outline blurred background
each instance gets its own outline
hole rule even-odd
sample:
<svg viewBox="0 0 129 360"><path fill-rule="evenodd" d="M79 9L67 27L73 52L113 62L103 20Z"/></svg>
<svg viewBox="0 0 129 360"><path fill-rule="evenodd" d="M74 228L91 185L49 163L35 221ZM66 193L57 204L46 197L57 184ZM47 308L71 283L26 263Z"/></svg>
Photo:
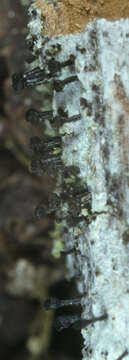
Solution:
<svg viewBox="0 0 129 360"><path fill-rule="evenodd" d="M41 93L28 89L18 95L12 90L11 77L14 72L25 70L25 62L29 61L30 54L25 41L28 32L27 27L28 18L27 11L27 6L23 6L19 0L0 0L0 7L0 360L21 360L72 360L81 359L81 338L78 332L68 329L58 334L53 325L54 319L60 312L56 314L52 311L46 312L43 306L45 299L52 296L64 299L71 298L77 295L74 282L66 282L65 277L66 271L64 259L55 259L52 254L54 228L54 216L47 216L40 220L34 218L34 211L38 204L49 195L54 187L54 179L46 175L39 178L30 172L30 161L29 138L34 135L44 133L44 128L35 129L25 121L25 114L29 107L40 109L42 102ZM68 309L66 313L71 313L72 309Z"/></svg>

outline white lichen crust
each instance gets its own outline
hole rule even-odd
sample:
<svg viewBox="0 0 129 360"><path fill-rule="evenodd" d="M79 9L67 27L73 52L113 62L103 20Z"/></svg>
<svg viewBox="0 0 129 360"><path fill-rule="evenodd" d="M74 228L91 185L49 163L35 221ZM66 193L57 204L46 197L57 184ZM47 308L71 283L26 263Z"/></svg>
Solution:
<svg viewBox="0 0 129 360"><path fill-rule="evenodd" d="M75 167L75 173L66 176L64 171L58 179L57 185L61 192L65 185L69 193L70 185L74 189L80 186L89 189L79 199L74 195L62 201L62 224L66 249L74 247L74 251L67 256L67 264L69 271L69 277L76 276L78 288L81 294L85 293L82 303L83 310L82 317L88 319L99 317L106 313L107 319L96 322L82 330L84 342L83 359L102 360L117 360L123 353L129 360L129 257L129 143L129 19L122 19L113 23L103 19L95 21L87 26L85 33L51 38L44 46L39 60L45 67L48 57L48 52L52 53L53 45L60 50L54 53L54 60L65 63L70 57L74 59L74 64L61 68L54 76L53 89L53 113L55 117L60 118L60 125L58 131L62 138L62 161L66 170ZM67 79L72 76L77 76L74 80L64 85L60 92L55 81ZM73 121L68 120L71 116L80 115L80 119ZM74 211L70 209L73 200ZM78 205L80 210L77 214ZM89 193L89 200L86 199Z"/></svg>
<svg viewBox="0 0 129 360"><path fill-rule="evenodd" d="M35 5L34 3L29 7L28 14L30 18L30 22L29 20L28 27L29 31L28 40L31 39L33 39L33 46L35 51L40 49L42 47L43 41L42 36L43 26L43 22L41 18L41 11L35 7Z"/></svg>

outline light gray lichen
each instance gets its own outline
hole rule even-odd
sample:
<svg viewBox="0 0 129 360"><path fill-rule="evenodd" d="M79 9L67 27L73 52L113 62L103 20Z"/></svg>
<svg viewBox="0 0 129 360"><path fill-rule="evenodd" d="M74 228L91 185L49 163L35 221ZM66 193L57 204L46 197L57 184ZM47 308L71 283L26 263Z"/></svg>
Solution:
<svg viewBox="0 0 129 360"><path fill-rule="evenodd" d="M29 8L28 13L30 20L28 24L29 34L27 39L35 38L34 44L34 48L33 51L35 51L41 48L43 43L43 37L42 39L43 29L43 21L41 19L41 13L40 9L35 8L35 4L33 3Z"/></svg>
<svg viewBox="0 0 129 360"><path fill-rule="evenodd" d="M69 67L63 67L53 79L60 80L76 75L78 80L65 85L61 91L54 90L52 107L54 116L59 116L60 107L69 117L80 114L81 119L75 122L64 122L58 131L62 136L62 160L65 167L77 166L80 171L76 178L82 186L87 186L91 195L91 214L86 208L82 208L83 219L73 225L69 224L67 217L61 223L69 231L64 234L65 249L75 247L75 252L67 256L67 262L69 277L77 277L77 285L80 293L87 293L83 300L83 308L82 317L88 319L101 316L106 312L109 317L105 320L96 323L82 330L84 342L83 352L83 360L89 359L96 360L116 360L127 350L126 359L129 359L128 353L129 349L129 239L128 235L129 223L129 82L128 78L129 70L129 19L124 19L114 22L102 20L95 20L86 27L86 31L81 34L54 37L44 44L39 60L40 64L45 64L47 57L47 50L52 48L55 44L60 44L61 48L55 55L55 60L63 62L69 59L70 55L75 56L75 64ZM63 180L60 175L56 185L61 188Z"/></svg>

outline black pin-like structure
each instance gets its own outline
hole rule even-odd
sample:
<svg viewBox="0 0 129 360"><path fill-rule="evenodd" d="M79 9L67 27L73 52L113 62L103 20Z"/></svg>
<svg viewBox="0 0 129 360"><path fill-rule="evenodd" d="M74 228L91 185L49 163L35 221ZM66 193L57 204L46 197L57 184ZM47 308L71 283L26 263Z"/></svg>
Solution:
<svg viewBox="0 0 129 360"><path fill-rule="evenodd" d="M81 119L81 114L77 114L70 117L68 115L68 111L63 111L65 110L61 107L59 107L58 110L58 114L59 115L55 116L54 120L58 126L58 127L62 126L62 124L66 123L75 122Z"/></svg>
<svg viewBox="0 0 129 360"><path fill-rule="evenodd" d="M74 329L79 330L86 328L87 326L94 323L98 321L102 321L107 319L108 317L108 316L105 312L105 314L99 317L95 318L94 317L91 319L82 319L82 318L76 321L74 325L73 326Z"/></svg>
<svg viewBox="0 0 129 360"><path fill-rule="evenodd" d="M55 329L59 332L63 331L62 330L71 326L75 323L80 320L81 316L80 318L80 315L76 314L77 315L64 315L58 316L56 320L55 321L55 325L54 323Z"/></svg>
<svg viewBox="0 0 129 360"><path fill-rule="evenodd" d="M31 172L39 176L41 176L45 174L51 175L52 176L56 174L56 172L63 169L63 165L62 163L61 156L59 155L53 155L53 154L45 157L39 158L34 157L31 161Z"/></svg>
<svg viewBox="0 0 129 360"><path fill-rule="evenodd" d="M72 116L71 117L58 115L58 116L53 117L53 113L50 109L50 111L46 111L42 112L43 111L38 111L32 108L30 108L26 113L26 120L27 122L32 124L33 126L37 126L44 122L46 120L48 120L53 124L55 120L55 124L59 126L59 127L63 124L69 122L67 123L74 122L75 122L81 119L81 115L79 114Z"/></svg>
<svg viewBox="0 0 129 360"><path fill-rule="evenodd" d="M45 216L54 212L59 209L60 203L61 201L59 196L55 193L54 193L50 195L48 199L39 205L35 210L35 215L37 218L41 218Z"/></svg>
<svg viewBox="0 0 129 360"><path fill-rule="evenodd" d="M68 123L71 122L75 122L81 119L81 115L79 114L75 115L74 115L70 117L64 118L66 119L62 118L62 122L68 122ZM65 120L66 121L64 121L64 120Z"/></svg>
<svg viewBox="0 0 129 360"><path fill-rule="evenodd" d="M78 79L76 75L74 75L72 76L67 78L63 80L54 80L53 83L53 89L57 91L58 92L62 91L64 86L68 84L73 82L78 81Z"/></svg>
<svg viewBox="0 0 129 360"><path fill-rule="evenodd" d="M76 186L72 187L70 186L66 186L64 183L64 188L62 193L62 197L65 199L66 198L76 198L74 197L79 198L84 197L90 194L90 192L87 186L83 187L85 186Z"/></svg>
<svg viewBox="0 0 129 360"><path fill-rule="evenodd" d="M76 306L81 305L81 298L69 299L63 300L51 297L44 302L44 306L46 310L54 310L58 309L62 307L69 306Z"/></svg>
<svg viewBox="0 0 129 360"><path fill-rule="evenodd" d="M74 57L71 56L69 59L63 62L62 63L53 59L51 59L51 60L47 62L48 68L50 72L52 75L53 77L54 75L54 74L61 70L61 68L75 64L74 63L74 59L75 61Z"/></svg>
<svg viewBox="0 0 129 360"><path fill-rule="evenodd" d="M50 74L48 74L43 70L38 67L37 67L26 73L17 73L13 74L12 79L12 85L14 90L16 91L20 91L24 89L24 88L28 88L42 84L46 81L51 77Z"/></svg>
<svg viewBox="0 0 129 360"><path fill-rule="evenodd" d="M72 247L66 250L61 251L60 255L62 256L60 257L64 257L70 254L74 253L75 249L76 248Z"/></svg>
<svg viewBox="0 0 129 360"><path fill-rule="evenodd" d="M23 73L21 72L13 74L12 79L12 85L15 91L19 91L18 92L24 89L25 88L27 88L35 86L42 84L48 80L56 75L58 71L60 71L63 67L72 65L74 62L74 57L71 56L67 61L61 63L53 59L50 60L46 62L46 67L48 67L48 71L43 70L45 69L40 69L40 67L37 67L28 72ZM68 83L75 80L74 78L78 79L76 78L78 77L74 76L73 77L65 79L62 84L60 82L60 87L63 85L63 86Z"/></svg>
<svg viewBox="0 0 129 360"><path fill-rule="evenodd" d="M30 148L33 152L34 156L31 161L31 171L39 176L44 174L47 173L51 176L51 172L56 171L63 167L62 161L61 158L61 138L60 136L54 137L50 137L43 139L37 136L30 138ZM48 205L50 205L50 201L48 199ZM58 149L57 153L54 151Z"/></svg>
<svg viewBox="0 0 129 360"><path fill-rule="evenodd" d="M59 115L55 117L55 121L59 127L63 125L65 123L75 122L81 119L81 115L79 114L69 117L65 116L59 116Z"/></svg>
<svg viewBox="0 0 129 360"><path fill-rule="evenodd" d="M69 191L71 195L72 194L74 196L86 196L84 195L89 194L89 190L87 186L78 186L74 187L73 188L71 187Z"/></svg>
<svg viewBox="0 0 129 360"><path fill-rule="evenodd" d="M62 315L58 317L57 318L55 322L55 327L58 332L62 331L62 330L71 326L76 330L80 330L85 328L89 325L94 323L98 321L102 321L107 319L107 314L105 314L99 317L90 319L83 319L82 320L81 315L75 314L77 315Z"/></svg>
<svg viewBox="0 0 129 360"><path fill-rule="evenodd" d="M61 138L60 136L54 137L50 137L43 139L37 136L35 136L30 138L30 149L36 154L42 154L42 155L46 152L48 153L53 152L54 149L58 147L60 148L61 144Z"/></svg>
<svg viewBox="0 0 129 360"><path fill-rule="evenodd" d="M41 112L43 111L38 111L32 108L30 108L26 113L26 121L30 123L35 126L38 126L39 125L46 120L50 120L50 122L53 118L53 112L51 111L47 111Z"/></svg>

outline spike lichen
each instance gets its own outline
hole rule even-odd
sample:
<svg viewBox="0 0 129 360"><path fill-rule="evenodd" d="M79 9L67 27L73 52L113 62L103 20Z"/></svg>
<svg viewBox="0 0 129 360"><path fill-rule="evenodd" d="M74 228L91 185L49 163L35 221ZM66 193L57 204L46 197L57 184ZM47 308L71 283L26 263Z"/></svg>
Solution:
<svg viewBox="0 0 129 360"><path fill-rule="evenodd" d="M64 204L66 210L61 223L64 230L64 246L76 249L73 253L67 256L67 264L70 279L75 276L79 293L86 293L83 304L82 318L87 319L101 317L105 311L108 316L105 320L96 323L82 330L84 342L83 352L83 359L102 360L114 360L120 357L129 347L129 328L128 315L129 293L129 256L128 241L125 241L125 235L129 226L129 185L128 181L129 153L129 128L128 124L129 104L129 87L128 83L129 63L129 19L123 19L112 23L104 19L96 20L88 24L86 31L81 34L60 36L54 36L45 42L41 35L41 23L34 20L29 27L32 35L40 36L35 42L35 47L40 48L39 63L44 67L49 58L50 50L58 45L59 51L54 56L56 61L63 62L68 60L70 56L74 56L74 66L65 67L58 72L54 78L57 82L55 88L53 83L53 93L52 108L55 119L60 117L60 124L58 132L62 137L62 160L65 171L57 173L57 187L66 191L66 198L62 202L61 212L63 216ZM84 207L81 199L76 192L78 182L82 188L87 186L87 191L91 196L88 207ZM74 172L74 181L72 185L73 196L71 195L69 185L72 174L68 174ZM80 114L80 120L69 123L68 118ZM64 124L64 113L67 119ZM69 80L72 76L74 77L74 81ZM125 358L129 359L128 351Z"/></svg>

